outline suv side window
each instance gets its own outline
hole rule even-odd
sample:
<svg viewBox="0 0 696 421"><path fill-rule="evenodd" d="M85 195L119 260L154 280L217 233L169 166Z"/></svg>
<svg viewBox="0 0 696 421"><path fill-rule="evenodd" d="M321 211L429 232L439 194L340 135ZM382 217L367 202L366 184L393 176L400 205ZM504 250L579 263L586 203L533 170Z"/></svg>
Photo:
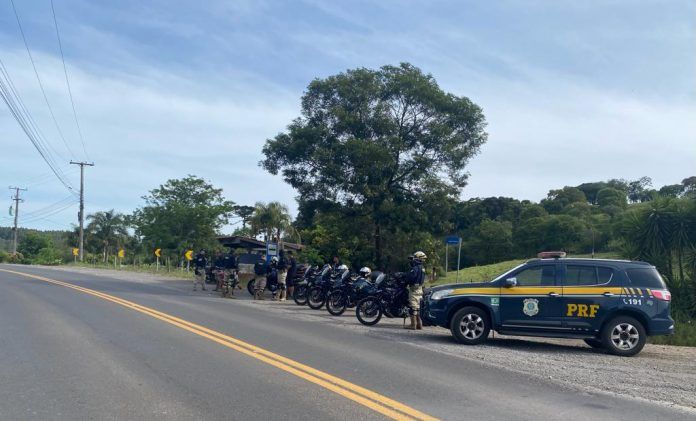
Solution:
<svg viewBox="0 0 696 421"><path fill-rule="evenodd" d="M666 286L659 273L654 267L648 267L644 268L635 268L625 269L632 285L648 288L657 289L666 289Z"/></svg>
<svg viewBox="0 0 696 421"><path fill-rule="evenodd" d="M517 284L519 286L555 286L555 276L556 274L555 265L542 265L524 269L516 274Z"/></svg>
<svg viewBox="0 0 696 421"><path fill-rule="evenodd" d="M566 274L564 286L585 286L600 285L608 283L613 279L614 270L607 267L603 267L579 265L566 265Z"/></svg>

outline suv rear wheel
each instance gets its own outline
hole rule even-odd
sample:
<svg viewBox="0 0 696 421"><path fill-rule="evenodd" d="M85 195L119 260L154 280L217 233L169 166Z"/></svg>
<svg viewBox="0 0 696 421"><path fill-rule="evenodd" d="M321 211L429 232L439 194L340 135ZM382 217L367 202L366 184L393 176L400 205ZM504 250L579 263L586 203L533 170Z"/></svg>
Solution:
<svg viewBox="0 0 696 421"><path fill-rule="evenodd" d="M488 315L485 311L477 307L465 307L457 311L452 318L450 325L451 332L458 342L468 345L473 345L478 344L486 340L490 332L490 323Z"/></svg>
<svg viewBox="0 0 696 421"><path fill-rule="evenodd" d="M647 335L645 329L641 323L633 317L627 316L620 316L611 320L605 325L601 335L602 342L604 346L610 353L621 356L632 356L638 354L642 349L646 343Z"/></svg>

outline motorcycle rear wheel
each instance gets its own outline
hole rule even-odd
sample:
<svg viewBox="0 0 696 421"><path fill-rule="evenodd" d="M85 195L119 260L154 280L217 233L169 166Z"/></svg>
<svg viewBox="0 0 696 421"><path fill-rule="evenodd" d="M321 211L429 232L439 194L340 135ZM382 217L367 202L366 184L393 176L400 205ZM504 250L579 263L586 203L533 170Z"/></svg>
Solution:
<svg viewBox="0 0 696 421"><path fill-rule="evenodd" d="M310 289L307 294L307 304L311 309L315 310L319 310L324 305L326 298L321 287L315 286Z"/></svg>
<svg viewBox="0 0 696 421"><path fill-rule="evenodd" d="M335 292L330 293L326 300L326 308L329 313L334 316L341 316L345 311L347 307L347 302L346 298L342 292L338 291L333 291Z"/></svg>
<svg viewBox="0 0 696 421"><path fill-rule="evenodd" d="M383 312L379 300L375 297L366 297L358 302L356 306L356 317L363 325L372 326L378 323L381 319Z"/></svg>
<svg viewBox="0 0 696 421"><path fill-rule="evenodd" d="M255 282L256 282L255 278L252 278L247 284L247 291L248 291L250 295L254 296L255 294Z"/></svg>

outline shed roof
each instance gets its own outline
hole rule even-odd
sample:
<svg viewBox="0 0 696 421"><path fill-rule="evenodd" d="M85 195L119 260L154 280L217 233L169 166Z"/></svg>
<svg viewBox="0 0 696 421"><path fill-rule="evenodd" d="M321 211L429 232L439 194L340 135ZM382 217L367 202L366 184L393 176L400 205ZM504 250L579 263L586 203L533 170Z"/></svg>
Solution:
<svg viewBox="0 0 696 421"><path fill-rule="evenodd" d="M254 238L242 236L220 236L216 238L223 246L231 248L260 249L265 249L267 247L265 242ZM283 249L300 251L304 246L293 243L283 242L282 245Z"/></svg>

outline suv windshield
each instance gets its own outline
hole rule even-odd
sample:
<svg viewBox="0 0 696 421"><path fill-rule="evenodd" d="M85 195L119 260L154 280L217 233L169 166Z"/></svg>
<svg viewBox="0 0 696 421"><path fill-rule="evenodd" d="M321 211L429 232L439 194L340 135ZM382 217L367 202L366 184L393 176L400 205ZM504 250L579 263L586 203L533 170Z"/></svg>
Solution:
<svg viewBox="0 0 696 421"><path fill-rule="evenodd" d="M657 270L653 267L649 268L638 268L626 269L626 273L627 273L632 285L649 288L658 289L666 289L665 284Z"/></svg>

